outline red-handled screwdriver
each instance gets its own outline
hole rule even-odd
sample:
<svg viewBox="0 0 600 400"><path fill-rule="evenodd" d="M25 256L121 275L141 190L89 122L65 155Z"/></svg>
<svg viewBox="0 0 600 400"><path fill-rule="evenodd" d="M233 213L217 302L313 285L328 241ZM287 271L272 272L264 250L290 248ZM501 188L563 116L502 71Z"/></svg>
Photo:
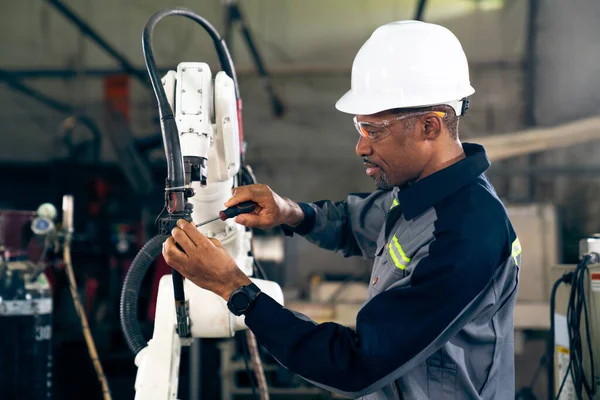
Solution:
<svg viewBox="0 0 600 400"><path fill-rule="evenodd" d="M202 222L195 225L197 227L201 226L220 219L220 220L224 221L231 218L235 217L241 214L250 213L254 211L257 207L257 203L251 201L247 201L237 204L236 206L230 207L226 209L219 212L219 216Z"/></svg>

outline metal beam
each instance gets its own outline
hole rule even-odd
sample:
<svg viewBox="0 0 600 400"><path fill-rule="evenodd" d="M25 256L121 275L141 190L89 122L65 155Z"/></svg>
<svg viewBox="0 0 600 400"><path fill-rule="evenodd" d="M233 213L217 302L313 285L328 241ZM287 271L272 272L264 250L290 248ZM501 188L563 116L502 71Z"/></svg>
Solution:
<svg viewBox="0 0 600 400"><path fill-rule="evenodd" d="M17 79L74 79L78 76L84 76L92 78L99 78L126 73L127 72L120 68L94 68L79 70L69 68L67 69L55 69L50 68L46 69L16 69L4 70ZM177 70L176 66L169 68L160 69L160 72L166 73L169 70ZM146 69L136 68L136 74L146 74Z"/></svg>
<svg viewBox="0 0 600 400"><path fill-rule="evenodd" d="M112 113L107 120L110 125L108 133L117 153L121 170L135 191L141 194L147 193L153 188L152 175L146 162L140 155L134 144L129 127L117 113ZM4 81L11 88L29 96L54 110L64 113L73 114L75 109L70 105L61 102L43 94L27 86L5 71L0 70L0 81ZM61 129L67 137L74 128L79 123L89 128L94 138L94 146L96 151L100 151L101 132L96 124L89 116L80 115L63 122ZM99 158L99 154L94 154L94 158Z"/></svg>
<svg viewBox="0 0 600 400"><path fill-rule="evenodd" d="M4 82L9 87L30 97L52 109L64 113L73 113L74 109L70 104L64 103L40 92L24 84L12 74L4 70L0 70L0 81Z"/></svg>
<svg viewBox="0 0 600 400"><path fill-rule="evenodd" d="M126 72L119 68L90 68L81 70L56 68L33 69L27 68L21 68L17 69L4 69L14 77L20 79L73 79L77 76L82 76L100 78L113 75L122 74ZM294 75L317 74L350 74L350 68L346 66L293 65L285 66L281 65L268 68L271 75ZM526 63L521 60L496 60L492 61L476 61L470 64L471 69L479 71L503 69L521 69L525 67ZM238 76L248 75L252 76L258 74L255 67L238 67L236 70ZM162 74L166 74L170 70L176 70L178 66L174 66L158 68ZM136 68L140 74L145 74L146 70L142 68ZM215 64L215 70L220 67Z"/></svg>
<svg viewBox="0 0 600 400"><path fill-rule="evenodd" d="M67 114L75 114L75 108L67 103L62 102L44 94L26 85L4 70L0 70L0 81L5 82L10 88L28 96L33 99L56 111ZM92 134L93 138L94 153L93 155L94 161L99 161L99 152L101 148L101 133L97 125L91 117L84 115L77 115L64 120L60 128L62 132L61 136L70 135L77 125L82 125L88 128Z"/></svg>
<svg viewBox="0 0 600 400"><path fill-rule="evenodd" d="M54 7L80 30L83 34L91 39L100 47L116 60L118 61L124 71L125 72L137 78L142 83L148 87L149 82L147 76L143 71L136 68L127 60L125 56L120 53L103 38L96 31L71 9L65 4L59 0L44 0Z"/></svg>

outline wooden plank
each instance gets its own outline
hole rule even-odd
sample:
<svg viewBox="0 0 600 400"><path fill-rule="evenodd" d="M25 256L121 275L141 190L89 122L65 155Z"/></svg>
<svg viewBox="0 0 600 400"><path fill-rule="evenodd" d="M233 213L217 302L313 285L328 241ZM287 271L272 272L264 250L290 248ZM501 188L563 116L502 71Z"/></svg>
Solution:
<svg viewBox="0 0 600 400"><path fill-rule="evenodd" d="M486 148L490 161L496 161L523 155L535 153L572 146L575 145L600 140L600 117L592 117L548 128L539 128L503 134L497 134L489 136L483 136L470 139L467 141L481 144Z"/></svg>

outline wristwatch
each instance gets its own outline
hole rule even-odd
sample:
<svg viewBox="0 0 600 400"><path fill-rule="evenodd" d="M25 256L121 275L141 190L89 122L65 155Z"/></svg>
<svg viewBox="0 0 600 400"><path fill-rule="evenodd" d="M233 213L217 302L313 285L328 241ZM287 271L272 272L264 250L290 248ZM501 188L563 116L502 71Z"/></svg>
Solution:
<svg viewBox="0 0 600 400"><path fill-rule="evenodd" d="M261 291L253 282L249 284L241 287L232 292L227 303L228 308L234 315L239 316L243 314L251 308L256 298Z"/></svg>

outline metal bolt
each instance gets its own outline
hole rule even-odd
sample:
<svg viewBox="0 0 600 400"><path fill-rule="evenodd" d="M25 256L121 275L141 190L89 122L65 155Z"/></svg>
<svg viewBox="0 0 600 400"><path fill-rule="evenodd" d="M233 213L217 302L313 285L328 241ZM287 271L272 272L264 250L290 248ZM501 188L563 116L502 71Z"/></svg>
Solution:
<svg viewBox="0 0 600 400"><path fill-rule="evenodd" d="M192 133L194 131L193 128L189 128L188 131L188 132Z"/></svg>
<svg viewBox="0 0 600 400"><path fill-rule="evenodd" d="M182 115L186 115L186 112L184 111L182 111Z"/></svg>
<svg viewBox="0 0 600 400"><path fill-rule="evenodd" d="M182 68L182 71L185 72L186 70L186 68Z"/></svg>
<svg viewBox="0 0 600 400"><path fill-rule="evenodd" d="M198 71L201 72L204 70L202 68L198 68Z"/></svg>
<svg viewBox="0 0 600 400"><path fill-rule="evenodd" d="M200 90L196 91L200 94L202 94L202 90Z"/></svg>
<svg viewBox="0 0 600 400"><path fill-rule="evenodd" d="M182 88L182 93L186 93L187 92L183 89Z"/></svg>

